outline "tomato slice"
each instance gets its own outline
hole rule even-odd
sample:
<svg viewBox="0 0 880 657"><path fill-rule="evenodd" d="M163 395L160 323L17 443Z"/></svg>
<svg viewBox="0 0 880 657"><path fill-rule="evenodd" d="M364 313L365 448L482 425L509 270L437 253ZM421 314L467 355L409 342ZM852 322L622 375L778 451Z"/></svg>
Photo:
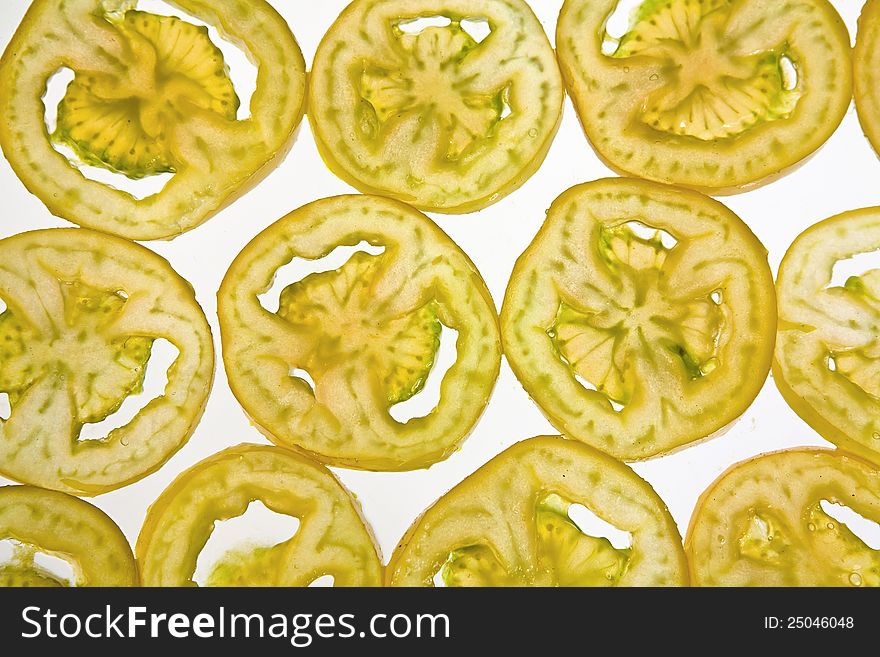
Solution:
<svg viewBox="0 0 880 657"><path fill-rule="evenodd" d="M851 101L850 38L844 23L828 0L799 0L795 4L760 0L644 0L632 13L626 32L617 39L608 33L607 23L619 0L565 0L557 26L557 46L562 72L587 136L601 157L616 169L660 182L680 184L714 192L732 193L779 175L823 145L840 123Z"/></svg>
<svg viewBox="0 0 880 657"><path fill-rule="evenodd" d="M0 565L0 586L27 587L42 587L65 586L69 584L34 563L35 552L45 552L69 562L74 568L76 586L133 587L138 583L137 570L133 554L125 536L111 518L89 503L63 493L27 486L0 486L0 540L11 539L17 542L15 558L11 563Z"/></svg>
<svg viewBox="0 0 880 657"><path fill-rule="evenodd" d="M256 88L250 103L250 118L236 121L238 102L222 53L210 40L207 29L174 17L133 10L129 0L34 0L0 61L0 114L0 146L19 178L55 214L77 224L137 240L169 238L196 227L260 180L280 160L292 144L294 132L304 113L305 62L285 20L264 0L216 0L209 5L199 0L176 0L175 7L215 27L244 48L258 69ZM169 171L175 173L160 192L140 200L126 192L84 177L77 165L52 147L62 143L74 149L80 162L136 178ZM50 135L44 122L43 96L50 78L64 67L76 74L59 106L56 130Z"/></svg>
<svg viewBox="0 0 880 657"><path fill-rule="evenodd" d="M880 270L874 269L850 278L842 285L832 285L832 275L836 263L880 248L880 208L869 208L845 213L816 224L798 237L783 258L778 275L779 325L773 367L774 379L784 398L797 414L826 439L876 463L880 463L880 382L877 375L880 362Z"/></svg>
<svg viewBox="0 0 880 657"><path fill-rule="evenodd" d="M322 156L335 174L364 192L390 196L425 210L462 214L484 208L522 185L542 164L561 119L564 90L555 56L541 25L524 0L354 0L339 17L322 40L316 54L310 80L309 119ZM490 33L477 34L477 26Z"/></svg>
<svg viewBox="0 0 880 657"><path fill-rule="evenodd" d="M201 416L213 380L213 347L210 329L192 289L163 258L133 242L84 229L50 229L20 234L0 241L0 296L8 307L0 315L0 392L7 393L12 411L8 419L0 421L0 473L15 480L79 495L94 495L121 487L154 472L186 442ZM140 393L154 340L167 339L178 351L162 395L148 401L130 421L97 440L81 440L83 425L100 422L119 409L126 397Z"/></svg>
<svg viewBox="0 0 880 657"><path fill-rule="evenodd" d="M305 586L322 576L333 575L335 586L379 586L382 582L382 565L370 532L365 525L355 501L329 470L300 455L276 447L253 445L240 445L221 452L197 464L179 476L151 506L136 545L136 552L143 583L147 586L192 586L197 560L217 522L243 515L251 501L260 500L273 512L297 517L301 523L293 537L274 546L233 550L222 559L209 579L222 585L251 586Z"/></svg>
<svg viewBox="0 0 880 657"><path fill-rule="evenodd" d="M519 380L553 424L562 432L627 461L658 455L714 433L741 415L759 392L769 370L776 325L774 287L765 249L740 219L718 202L694 192L631 179L606 179L574 187L555 201L539 234L516 263L505 297L501 321L505 353Z"/></svg>
<svg viewBox="0 0 880 657"><path fill-rule="evenodd" d="M880 0L868 0L864 6L858 24L858 33L854 53L854 86L856 106L861 124L875 150L880 154Z"/></svg>
<svg viewBox="0 0 880 657"><path fill-rule="evenodd" d="M846 506L869 520L880 523L880 472L865 462L837 451L797 449L760 456L733 466L718 478L701 497L690 523L686 544L692 582L701 586L880 586L880 553L868 546L844 524L827 514L821 505L822 501Z"/></svg>
<svg viewBox="0 0 880 657"><path fill-rule="evenodd" d="M298 209L261 233L239 254L224 279L217 298L226 373L233 392L253 421L274 443L307 451L323 463L372 470L401 470L425 467L449 456L472 429L487 404L500 366L500 341L494 302L473 263L436 225L418 211L392 200L366 196L342 196L318 201ZM363 242L385 249L379 256L357 251L339 270L312 274L284 288L277 313L262 307L258 296L270 289L277 271L295 258L317 261L341 246L355 246ZM439 403L426 415L399 422L390 413L391 406L418 393L433 366L442 327L457 331L456 360L442 377ZM298 371L309 374L313 387Z"/></svg>
<svg viewBox="0 0 880 657"><path fill-rule="evenodd" d="M625 465L585 445L558 437L545 436L519 442L484 465L430 507L411 527L395 551L386 572L386 583L392 586L431 586L438 573L446 586L674 586L687 584L687 568L678 530L665 505L649 485ZM581 504L602 520L631 535L630 547L615 547L608 538L583 533L569 516L571 505Z"/></svg>

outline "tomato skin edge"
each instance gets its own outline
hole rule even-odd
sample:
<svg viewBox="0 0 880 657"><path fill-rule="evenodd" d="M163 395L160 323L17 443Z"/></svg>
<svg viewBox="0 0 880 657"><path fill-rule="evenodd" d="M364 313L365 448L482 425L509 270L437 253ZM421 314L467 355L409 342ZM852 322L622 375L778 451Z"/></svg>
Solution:
<svg viewBox="0 0 880 657"><path fill-rule="evenodd" d="M827 144L827 140L815 150L800 160L754 181L738 185L711 187L653 178L640 178L635 171L629 171L620 167L609 159L601 152L597 148L587 136L586 128L580 115L576 112L577 119L582 131L584 139L600 162L618 176L624 178L651 182L684 190L694 191L709 197L726 197L735 196L759 189L778 181L795 172L808 163L822 151ZM560 68L568 86L568 77L560 61Z"/></svg>
<svg viewBox="0 0 880 657"><path fill-rule="evenodd" d="M592 458L600 461L609 469L623 471L635 476L644 483L656 502L665 510L667 530L682 543L680 532L665 503L651 484L636 473L627 465L610 455L582 442L557 435L541 435L514 443L482 464L478 468L456 483L445 493L432 502L412 523L398 542L385 568L385 587L403 586L394 582L394 575L411 539L421 527L428 514L439 505L446 496L467 483L480 482L484 479L490 477L492 473L487 471L492 463L498 459L509 456L510 452L526 451L530 448L563 444L573 449L584 452ZM690 586L688 563L683 548L676 551L679 571L685 579L681 586ZM432 581L423 581L422 586L433 586Z"/></svg>
<svg viewBox="0 0 880 657"><path fill-rule="evenodd" d="M875 467L880 463L880 457L877 452L869 449L849 437L843 432L821 416L813 407L806 402L786 384L781 371L781 367L774 356L772 371L772 376L778 390L787 404L796 414L804 422L824 439L851 455L871 464Z"/></svg>
<svg viewBox="0 0 880 657"><path fill-rule="evenodd" d="M861 128L868 139L876 154L880 157L880 115L875 114L878 109L876 101L872 102L872 90L871 82L877 80L867 80L867 74L859 75L863 66L870 70L871 64L868 48L872 46L876 51L880 46L880 30L877 26L877 22L880 18L880 4L874 0L867 0L858 19L858 29L852 58L855 105ZM875 53L875 60L880 57L880 53ZM872 39L871 43L867 44L868 37ZM870 111L874 111L874 115L870 115ZM863 91L863 81L866 86ZM874 91L874 96L879 92ZM868 108L869 103L872 107Z"/></svg>
<svg viewBox="0 0 880 657"><path fill-rule="evenodd" d="M337 177L363 194L387 197L415 208L422 212L431 212L447 215L465 215L475 213L496 203L518 190L542 167L562 123L566 99L568 91L559 69L560 95L558 106L554 108L556 119L554 126L547 132L545 140L527 165L518 171L516 176L500 188L479 198L454 206L433 206L419 203L414 199L407 199L391 190L374 187L359 180L348 172L335 158L319 131L318 122L312 117L310 100L314 94L313 85L318 84L312 70L307 72L306 85L306 114L311 132L320 156L326 167ZM328 35L350 14L355 14L359 9L357 0L351 0L336 18L319 41L316 53L321 50ZM541 23L528 2L522 1L522 7L541 28L541 33L547 48L554 53L552 59L559 70L558 59L555 55L555 49Z"/></svg>
<svg viewBox="0 0 880 657"><path fill-rule="evenodd" d="M447 215L465 215L475 213L496 203L518 190L540 169L546 159L561 124L563 112L559 109L557 121L533 159L508 183L496 191L458 206L446 207L431 206L400 198L391 191L370 186L351 175L336 160L320 135L315 121L309 116L309 125L319 154L326 167L337 177L363 194L385 197L415 208L422 212L431 212ZM566 95L562 94L563 103Z"/></svg>
<svg viewBox="0 0 880 657"><path fill-rule="evenodd" d="M766 278L763 287L769 298L767 307L762 309L768 325L773 326L772 336L768 336L755 371L756 390L738 398L737 403L730 402L729 421L707 434L658 452L645 455L613 451L607 452L612 457L627 463L648 461L666 456L722 435L738 421L752 405L763 387L770 372L774 352L777 321L777 299L773 276L768 264L764 271ZM631 185L638 188L644 193L659 198L665 195L691 198L700 203L711 202L720 215L735 219L745 230L742 235L759 248L764 255L769 252L747 223L721 202L694 189L626 176L618 178L605 178L578 184L566 190L555 199L547 213L549 217L556 208L565 207L571 198L576 197L586 188L595 184L609 182L616 185ZM516 261L506 289L500 315L502 344L513 331L515 308L512 300L514 284L529 272L524 265L530 256L532 245L538 243L550 231L549 222L545 221L533 239ZM534 384L534 377L514 359L506 357L508 364L536 407L562 434L567 435L566 421L537 402L529 390Z"/></svg>
<svg viewBox="0 0 880 657"><path fill-rule="evenodd" d="M669 185L674 185L700 192L708 196L732 196L761 188L793 173L819 153L841 125L852 104L853 90L856 81L852 73L853 55L849 30L836 8L829 2L837 38L847 43L848 65L845 70L849 102L834 113L835 119L819 126L822 130L824 137L817 146L797 160L774 171L770 171L752 180L740 183L722 184L709 186L657 176L645 176L637 168L625 169L610 161L598 148L590 137L584 120L587 114L580 111L578 99L583 86L579 79L579 72L574 68L567 66L566 57L561 54L558 44L562 41L565 34L564 18L569 12L574 11L575 0L564 0L557 21L555 52L565 85L566 92L573 101L575 111L584 136L593 151L604 165L620 176L642 176L647 180ZM876 143L880 144L880 121L878 121L878 134Z"/></svg>
<svg viewBox="0 0 880 657"><path fill-rule="evenodd" d="M873 450L854 438L822 416L821 412L805 400L787 383L782 366L774 349L771 371L771 377L784 400L794 413L825 440L875 466L880 466L880 450ZM813 224L797 236L787 249L779 266L776 288L778 295L779 281L789 267L788 257L799 245L803 238L837 222L880 213L880 206L875 206L842 212ZM777 339L781 328L777 332Z"/></svg>
<svg viewBox="0 0 880 657"><path fill-rule="evenodd" d="M873 470L877 468L877 464L854 453L840 448L824 447L795 447L764 452L739 461L729 466L715 478L699 496L690 517L684 541L684 550L686 555L689 575L692 587L699 588L696 570L693 542L698 518L704 506L711 500L717 486L730 475L742 468L746 468L766 457L793 454L801 454L808 455L821 454L850 459Z"/></svg>
<svg viewBox="0 0 880 657"><path fill-rule="evenodd" d="M53 506L59 509L64 506L72 506L80 508L83 514L88 516L95 521L95 527L101 527L95 530L107 535L117 544L120 553L128 557L124 577L128 581L124 584L116 584L108 586L135 587L140 586L140 578L138 566L128 540L114 520L100 508L76 496L60 491L53 490L27 484L0 486L0 492L7 491L11 494L16 495L20 494L26 497L33 496L41 498L38 502L47 502L53 499L57 502ZM89 582L85 581L84 586L90 586ZM3 538L16 538L14 535Z"/></svg>
<svg viewBox="0 0 880 657"><path fill-rule="evenodd" d="M64 480L68 489L58 491L72 496L89 498L123 488L139 481L157 472L176 454L184 447L193 436L201 421L214 385L217 366L217 359L213 332L202 307L195 295L195 290L190 282L181 276L166 258L153 250L120 236L80 227L62 227L60 228L38 229L16 234L0 240L0 244L13 240L25 240L29 237L44 233L70 235L98 236L103 240L115 242L122 248L129 250L136 249L143 252L146 257L154 261L174 274L165 280L166 284L175 286L188 297L199 311L203 320L202 327L206 332L210 349L203 357L210 359L210 371L201 403L194 413L190 426L177 444L155 465L118 483L102 485L86 484ZM7 471L0 462L0 475L23 485L34 485Z"/></svg>
<svg viewBox="0 0 880 657"><path fill-rule="evenodd" d="M194 186L202 199L199 205L186 211L183 215L161 210L155 211L163 219L163 223L120 223L117 217L109 223L84 214L78 206L83 204L78 199L76 208L66 201L63 194L49 194L39 179L46 176L41 170L33 171L14 152L24 146L14 134L19 130L7 120L0 123L0 150L27 191L38 199L53 216L81 227L111 234L133 241L169 241L196 228L251 191L282 163L297 140L306 110L308 77L303 53L287 22L270 3L261 0L260 11L266 12L274 25L289 33L295 47L292 54L296 61L284 61L285 65L302 73L303 89L291 78L290 85L291 97L301 97L296 113L285 115L293 119L292 127L282 142L276 144L274 150L264 149L261 158L247 160L228 177L210 187L210 193L205 193L205 187ZM9 84L13 69L20 63L14 56L17 51L28 48L33 34L42 23L51 18L53 9L47 0L33 0L0 58L0 84ZM87 178L77 166L68 162L66 157L52 147L46 126L42 124L42 136L46 141L52 154L74 170L87 183L96 182L91 178ZM0 110L4 109L9 101L21 96L23 92L0 94ZM147 199L142 199L134 205L139 210L141 201L146 205ZM164 190L146 198L161 197ZM126 197L131 196L126 191L114 190ZM81 197L88 200L89 194L87 190Z"/></svg>
<svg viewBox="0 0 880 657"><path fill-rule="evenodd" d="M235 304L226 292L227 285L232 286L236 277L233 273L239 261L251 245L282 230L282 224L292 215L310 212L312 208L326 204L344 202L348 200L367 200L373 196L384 204L397 207L402 214L410 214L417 212L428 225L457 249L476 276L474 286L479 292L485 304L491 311L496 336L493 353L494 367L486 375L491 378L492 384L485 397L480 399L476 417L470 429L457 441L432 452L423 452L414 458L402 459L393 455L385 458L351 458L327 455L308 450L294 443L288 438L281 438L257 421L240 402L239 407L252 425L274 445L292 451L324 465L358 470L387 472L426 469L432 465L445 460L455 453L473 432L489 404L499 376L503 351L500 334L500 323L496 304L481 274L472 260L438 224L412 206L392 198L353 193L317 199L295 209L271 224L254 236L230 264L216 295L218 316L222 318L229 314L227 308ZM239 392L245 383L240 382L230 359L223 358L224 369L230 387L236 400L246 397ZM220 325L221 353L232 340L223 336L236 332L236 328L227 328L226 322L221 318Z"/></svg>
<svg viewBox="0 0 880 657"><path fill-rule="evenodd" d="M165 511L174 501L178 493L185 488L192 476L216 463L222 463L233 455L244 455L257 452L294 452L290 455L298 459L301 465L305 465L323 476L329 476L348 499L370 538L380 566L379 579L380 583L384 574L381 550L373 529L367 520L358 499L339 479L332 471L321 463L290 450L270 445L251 443L242 443L222 450L198 462L177 475L148 507L144 523L139 531L134 550L135 559L140 570L156 534L157 527Z"/></svg>

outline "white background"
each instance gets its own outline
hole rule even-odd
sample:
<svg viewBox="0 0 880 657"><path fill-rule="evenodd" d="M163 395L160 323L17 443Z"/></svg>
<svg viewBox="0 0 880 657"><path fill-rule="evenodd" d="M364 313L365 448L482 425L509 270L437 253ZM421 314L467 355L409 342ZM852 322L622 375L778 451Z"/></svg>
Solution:
<svg viewBox="0 0 880 657"><path fill-rule="evenodd" d="M289 211L318 198L354 191L330 172L320 160L306 121L287 159L254 190L198 228L170 242L152 242L147 245L168 259L176 270L192 284L214 331L218 362L216 378L206 413L190 441L158 472L133 485L91 500L106 511L134 543L149 505L182 470L225 447L245 442L267 442L249 423L229 389L220 360L215 293L230 261L253 236ZM852 107L837 132L816 155L789 176L756 190L721 199L743 218L768 248L774 273L787 247L798 234L817 221L847 210L880 204L880 164L861 130ZM488 410L460 450L449 459L426 470L404 473L374 473L335 469L339 477L358 498L386 559L411 522L432 502L468 474L510 444L532 436L555 432L521 387L505 362ZM543 166L520 190L480 213L467 216L431 216L469 255L481 271L499 308L514 261L535 235L553 198L577 183L613 175L597 158L584 136L568 99L562 126ZM632 465L664 498L684 535L698 495L728 466L752 455L796 445L828 445L784 403L771 378L749 411L724 435L661 458ZM54 217L18 181L5 159L0 159L1 237L32 229L70 225ZM273 0L273 4L287 20L309 63L323 34L346 4L346 0ZM5 47L29 3L24 0L4 0L0 5L0 46ZM530 0L552 41L562 0ZM834 0L854 40L860 0ZM241 66L233 66L234 80L241 78ZM264 534L269 529L248 525Z"/></svg>

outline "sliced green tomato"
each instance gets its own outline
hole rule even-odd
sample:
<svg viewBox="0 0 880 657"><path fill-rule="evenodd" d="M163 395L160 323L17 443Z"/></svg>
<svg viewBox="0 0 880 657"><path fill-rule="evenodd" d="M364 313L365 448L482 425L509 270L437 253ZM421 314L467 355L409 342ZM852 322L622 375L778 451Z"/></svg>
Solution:
<svg viewBox="0 0 880 657"><path fill-rule="evenodd" d="M362 191L393 197L425 210L462 214L481 209L521 186L537 169L545 158L561 118L564 88L554 54L541 25L524 0L354 0L333 24L318 48L310 80L309 119L322 156L336 174ZM480 41L469 26L479 24L489 27L490 34ZM423 28L418 19L436 19Z"/></svg>
<svg viewBox="0 0 880 657"><path fill-rule="evenodd" d="M777 176L818 149L836 129L849 106L852 90L849 35L842 20L828 0L799 0L794 4L763 0L645 0L632 12L626 32L620 38L609 35L606 25L619 0L565 0L558 23L556 42L561 69L585 132L601 157L615 169L660 182L679 184L717 193L732 193Z"/></svg>
<svg viewBox="0 0 880 657"><path fill-rule="evenodd" d="M11 539L18 543L15 557L11 563L0 565L0 586L36 586L40 587L65 586L70 584L35 564L33 557L36 552L48 553L69 562L74 570L76 586L122 587L138 585L138 576L135 560L127 540L113 520L91 504L63 493L26 486L0 486L0 540Z"/></svg>
<svg viewBox="0 0 880 657"><path fill-rule="evenodd" d="M746 225L723 205L698 193L632 179L606 179L574 187L555 201L539 234L516 263L501 312L502 337L506 356L521 383L559 431L625 460L643 459L675 449L719 431L742 414L760 391L770 366L776 323L774 288L766 251Z"/></svg>
<svg viewBox="0 0 880 657"><path fill-rule="evenodd" d="M333 576L335 586L380 586L382 582L382 565L370 532L365 525L355 501L329 470L300 455L276 447L252 445L241 445L223 451L197 464L179 476L151 506L137 542L136 551L143 584L147 586L192 586L199 554L205 546L217 522L243 515L251 502L259 500L274 512L299 518L298 531L289 539L271 547L233 548L215 567L208 579L210 584L224 586L307 586L321 576Z"/></svg>
<svg viewBox="0 0 880 657"><path fill-rule="evenodd" d="M880 522L880 472L861 460L836 451L797 449L760 456L735 465L719 477L703 494L691 519L686 545L693 585L703 586L880 586L880 552L868 546L844 524L827 514L822 507L822 501L845 506L871 521Z"/></svg>
<svg viewBox="0 0 880 657"><path fill-rule="evenodd" d="M874 269L850 278L844 285L831 285L835 264L862 253L870 253L880 248L880 207L845 213L816 224L798 237L783 258L777 280L779 323L773 366L774 379L784 398L797 414L826 439L876 463L880 463L880 270Z"/></svg>
<svg viewBox="0 0 880 657"><path fill-rule="evenodd" d="M0 296L8 307L0 316L0 392L8 394L12 414L0 423L0 473L15 480L79 495L94 495L124 486L155 471L188 440L202 413L213 378L213 345L209 326L190 285L176 274L167 261L143 247L126 240L83 229L51 229L20 234L0 241ZM140 393L155 339L168 340L179 352L168 372L164 393L141 404L141 409L132 419L100 439L80 440L83 425L104 421L130 396Z"/></svg>
<svg viewBox="0 0 880 657"><path fill-rule="evenodd" d="M519 442L484 465L432 505L411 527L398 546L386 570L386 583L392 586L431 586L438 573L446 586L678 586L687 584L687 568L678 530L665 505L650 486L625 465L585 445L558 437L542 437ZM572 504L580 504L606 522L631 535L631 546L616 549L607 538L584 533L567 515Z"/></svg>
<svg viewBox="0 0 880 657"><path fill-rule="evenodd" d="M856 107L862 127L875 150L880 154L880 0L868 0L864 6L858 24L858 33L854 53L854 87Z"/></svg>
<svg viewBox="0 0 880 657"><path fill-rule="evenodd" d="M257 183L286 154L304 112L305 60L285 21L265 0L175 0L178 9L214 27L245 50L259 70L248 119L236 120L237 99L222 56L205 29L176 18L134 11L130 0L34 0L0 61L0 114L0 146L19 178L55 214L77 224L137 240L170 238L195 227ZM71 145L83 163L137 178L167 171L175 173L160 192L140 200L126 192L84 177L76 164L53 148L53 141ZM57 129L49 136L45 125L43 97L49 79L64 67L76 74L59 106Z"/></svg>
<svg viewBox="0 0 880 657"><path fill-rule="evenodd" d="M495 306L481 277L467 256L429 219L416 210L392 200L366 196L342 196L315 202L300 208L261 233L236 257L219 290L218 305L225 367L232 391L254 422L275 444L305 450L324 463L368 470L400 470L421 468L448 457L472 429L488 402L500 365L500 343ZM257 297L270 288L278 270L295 258L319 260L340 246L354 246L363 241L385 248L379 256L358 251L336 271L311 274L283 289L276 314L264 308ZM443 327L457 331L456 360L441 378L439 403L428 413L401 423L389 414L392 406L419 393L433 369ZM297 371L304 370L314 382L314 389Z"/></svg>

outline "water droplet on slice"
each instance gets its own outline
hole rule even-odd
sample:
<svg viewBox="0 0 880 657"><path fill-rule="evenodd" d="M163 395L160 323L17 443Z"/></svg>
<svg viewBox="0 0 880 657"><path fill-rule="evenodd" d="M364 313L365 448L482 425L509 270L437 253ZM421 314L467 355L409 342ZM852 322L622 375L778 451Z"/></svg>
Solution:
<svg viewBox="0 0 880 657"><path fill-rule="evenodd" d="M862 580L861 576L857 573L851 573L849 577L850 583L854 586L862 586Z"/></svg>
<svg viewBox="0 0 880 657"><path fill-rule="evenodd" d="M649 79L652 81L656 81L659 79L659 75L655 73L656 74L652 74Z"/></svg>
<svg viewBox="0 0 880 657"><path fill-rule="evenodd" d="M538 130L535 128L533 128L528 131L529 137L534 138L536 138L538 134Z"/></svg>

